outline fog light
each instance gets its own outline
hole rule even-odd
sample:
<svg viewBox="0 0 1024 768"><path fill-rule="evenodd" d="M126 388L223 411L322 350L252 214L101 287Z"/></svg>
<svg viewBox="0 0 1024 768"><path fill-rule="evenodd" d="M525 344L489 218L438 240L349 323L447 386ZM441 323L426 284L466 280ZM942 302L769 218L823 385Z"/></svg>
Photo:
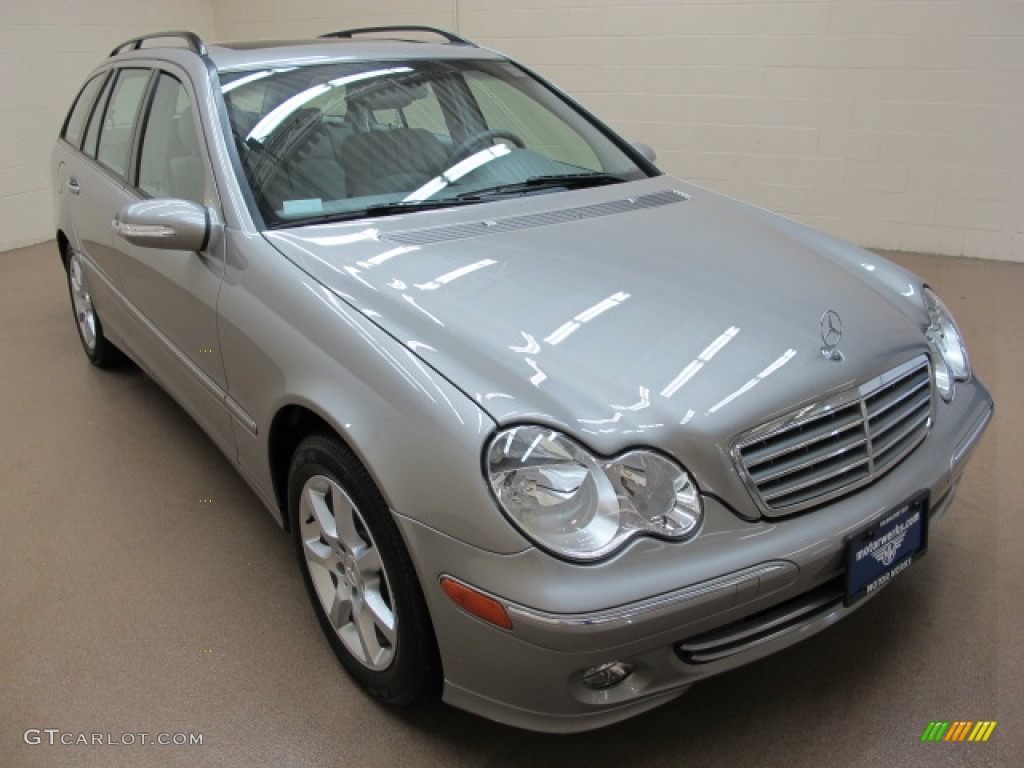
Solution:
<svg viewBox="0 0 1024 768"><path fill-rule="evenodd" d="M633 671L633 665L623 662L616 661L602 664L585 670L582 675L582 680L585 686L593 690L601 690L614 686L626 679Z"/></svg>

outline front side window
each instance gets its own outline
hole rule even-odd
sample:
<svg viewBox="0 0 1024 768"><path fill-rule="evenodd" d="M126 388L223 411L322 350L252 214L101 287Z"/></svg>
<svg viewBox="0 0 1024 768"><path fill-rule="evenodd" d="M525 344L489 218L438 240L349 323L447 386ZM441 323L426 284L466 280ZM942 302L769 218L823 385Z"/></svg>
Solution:
<svg viewBox="0 0 1024 768"><path fill-rule="evenodd" d="M445 61L350 62L221 74L221 88L248 184L267 226L278 227L395 213L425 207L473 204L503 197L641 179L648 175L618 143L540 82L509 61Z"/></svg>
<svg viewBox="0 0 1024 768"><path fill-rule="evenodd" d="M62 135L69 143L76 147L80 147L84 136L87 122L97 95L106 79L107 73L102 73L89 80L80 92L67 118Z"/></svg>
<svg viewBox="0 0 1024 768"><path fill-rule="evenodd" d="M204 180L203 161L190 96L181 82L167 73L161 73L156 85L141 139L138 186L142 191L154 198L177 198L200 202L203 198Z"/></svg>
<svg viewBox="0 0 1024 768"><path fill-rule="evenodd" d="M127 176L127 172L133 129L150 74L148 69L122 69L119 73L100 128L96 158L119 176Z"/></svg>

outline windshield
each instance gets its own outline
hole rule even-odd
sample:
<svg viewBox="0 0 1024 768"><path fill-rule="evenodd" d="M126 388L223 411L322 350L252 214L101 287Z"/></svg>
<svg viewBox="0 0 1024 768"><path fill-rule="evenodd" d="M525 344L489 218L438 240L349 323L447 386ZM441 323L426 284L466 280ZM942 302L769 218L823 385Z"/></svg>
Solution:
<svg viewBox="0 0 1024 768"><path fill-rule="evenodd" d="M504 61L395 61L389 62L350 62L221 74L221 86L245 174L260 212L269 228L394 213L409 210L476 203L496 198L640 179L648 175L610 137L521 68Z"/></svg>

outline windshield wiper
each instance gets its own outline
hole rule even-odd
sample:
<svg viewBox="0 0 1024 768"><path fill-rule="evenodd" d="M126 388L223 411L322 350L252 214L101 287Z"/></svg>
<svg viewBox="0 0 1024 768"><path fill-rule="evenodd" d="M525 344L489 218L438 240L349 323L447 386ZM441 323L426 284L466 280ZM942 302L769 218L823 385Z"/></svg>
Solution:
<svg viewBox="0 0 1024 768"><path fill-rule="evenodd" d="M449 198L428 199L420 200L405 200L371 205L359 214L367 217L384 216L416 210L425 210L459 206L472 204L479 201L474 199L453 197Z"/></svg>
<svg viewBox="0 0 1024 768"><path fill-rule="evenodd" d="M545 189L577 189L626 182L626 178L618 175L600 172L536 176L530 177L523 181L463 193L453 197L418 200L402 200L371 205L364 209L305 218L293 221L280 221L270 227L273 229L345 221L354 219L380 217L420 210L428 210L469 205L482 202L498 197Z"/></svg>
<svg viewBox="0 0 1024 768"><path fill-rule="evenodd" d="M456 196L456 200L474 201L488 197L527 192L535 190L552 188L567 189L578 189L620 183L628 181L624 176L602 172L592 173L576 173L532 176L521 182L499 185L494 187L466 192Z"/></svg>

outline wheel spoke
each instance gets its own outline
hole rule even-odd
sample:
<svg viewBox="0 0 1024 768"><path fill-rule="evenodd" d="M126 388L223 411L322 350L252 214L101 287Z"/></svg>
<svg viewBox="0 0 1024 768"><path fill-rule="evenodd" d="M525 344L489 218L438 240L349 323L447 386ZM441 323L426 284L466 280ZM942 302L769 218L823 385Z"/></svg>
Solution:
<svg viewBox="0 0 1024 768"><path fill-rule="evenodd" d="M314 487L310 484L302 497L302 512L303 528L320 534L329 545L337 541L337 527L334 515L327 501L328 490Z"/></svg>
<svg viewBox="0 0 1024 768"><path fill-rule="evenodd" d="M310 538L303 541L304 552L307 562L312 566L317 566L336 574L340 569L340 562L337 555L329 544L325 544L320 538Z"/></svg>
<svg viewBox="0 0 1024 768"><path fill-rule="evenodd" d="M383 599L379 592L368 592L365 596L365 604L366 612L372 615L373 622L390 646L395 646L397 636L395 616L393 612Z"/></svg>
<svg viewBox="0 0 1024 768"><path fill-rule="evenodd" d="M328 612L328 617L332 625L336 630L341 631L352 622L354 607L354 603L350 592L345 585L339 584L338 589L335 590L334 597Z"/></svg>
<svg viewBox="0 0 1024 768"><path fill-rule="evenodd" d="M369 546L364 548L355 555L355 561L358 568L367 581L383 572L383 563L376 547Z"/></svg>
<svg viewBox="0 0 1024 768"><path fill-rule="evenodd" d="M355 554L367 546L357 527L356 520L358 512L346 493L338 486L332 482L331 490L334 507L334 518L336 526L336 535L343 548L350 553Z"/></svg>
<svg viewBox="0 0 1024 768"><path fill-rule="evenodd" d="M374 666L381 666L390 656L394 644L395 636L393 628L389 626L389 621L377 613L379 606L368 600L353 601L353 622L366 662ZM386 640L387 644L382 644L378 635L378 626ZM390 611L385 611L390 617Z"/></svg>

